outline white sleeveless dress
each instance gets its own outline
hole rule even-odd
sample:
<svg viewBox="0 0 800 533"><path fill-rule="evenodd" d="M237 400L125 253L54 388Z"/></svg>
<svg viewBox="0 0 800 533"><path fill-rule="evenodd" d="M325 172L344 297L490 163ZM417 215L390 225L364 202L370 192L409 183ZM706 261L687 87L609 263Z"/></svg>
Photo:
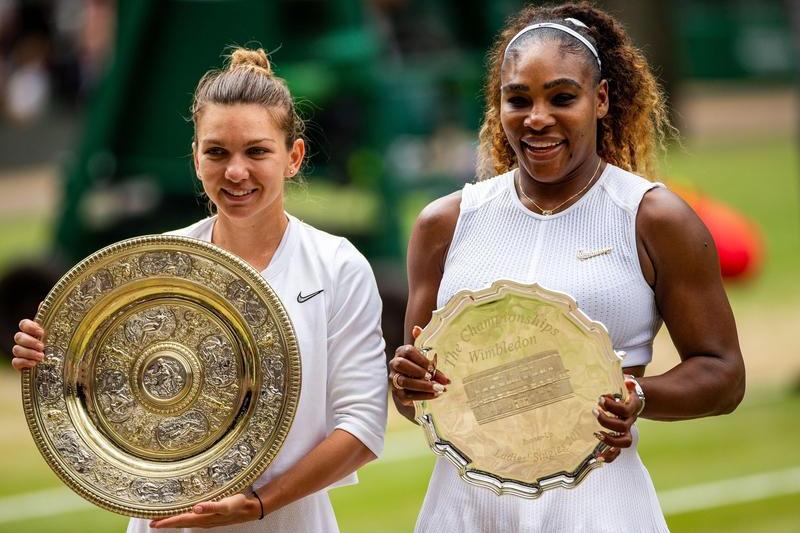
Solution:
<svg viewBox="0 0 800 533"><path fill-rule="evenodd" d="M595 184L579 201L563 211L546 217L529 211L520 201L514 188L514 171L464 187L459 215L436 302L440 308L459 290L482 288L501 278L539 285L573 295L582 310L608 327L614 348L627 352L623 367L645 365L651 360L653 338L661 325L652 290L643 278L637 252L635 221L640 200L649 189L661 186L609 164ZM634 445L622 451L617 460L591 473L576 489L550 490L534 501L508 495L498 496L487 489L470 485L459 478L456 468L445 458L438 458L416 526L416 532L587 532L663 532L668 531L650 476L637 454L638 431L633 427Z"/></svg>

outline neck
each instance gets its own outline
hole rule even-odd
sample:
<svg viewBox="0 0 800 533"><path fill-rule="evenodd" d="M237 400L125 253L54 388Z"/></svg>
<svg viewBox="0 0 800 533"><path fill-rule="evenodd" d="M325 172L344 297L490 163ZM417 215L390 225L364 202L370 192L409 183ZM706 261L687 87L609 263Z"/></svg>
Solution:
<svg viewBox="0 0 800 533"><path fill-rule="evenodd" d="M276 212L267 217L261 217L257 220L253 219L232 219L219 212L212 234L212 243L238 256L260 271L266 269L280 244L288 225L288 218L281 208L280 213Z"/></svg>
<svg viewBox="0 0 800 533"><path fill-rule="evenodd" d="M518 167L518 179L517 186L520 190L520 199L526 204L536 203L531 207L543 210L553 210L560 211L570 206L586 193L592 184L599 176L603 169L602 160L599 156L595 155L585 161L571 172L555 182L546 182L540 181L526 172L522 167Z"/></svg>

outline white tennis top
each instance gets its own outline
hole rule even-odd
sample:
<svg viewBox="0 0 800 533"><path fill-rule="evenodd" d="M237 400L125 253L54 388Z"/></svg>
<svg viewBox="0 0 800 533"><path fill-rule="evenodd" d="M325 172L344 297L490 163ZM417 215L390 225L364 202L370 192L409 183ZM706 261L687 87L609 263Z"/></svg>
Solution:
<svg viewBox="0 0 800 533"><path fill-rule="evenodd" d="M547 288L567 293L576 299L579 307L592 319L602 322L609 330L614 348L627 352L623 366L645 365L652 359L652 341L662 322L656 308L653 291L643 277L637 251L635 219L643 195L650 189L661 186L609 164L589 191L574 204L563 211L547 216L534 213L522 204L516 193L513 171L479 183L466 185L462 193L461 210L450 247L438 293L437 306L441 307L458 291L463 289L478 290L498 279L509 279L526 283L536 282Z"/></svg>
<svg viewBox="0 0 800 533"><path fill-rule="evenodd" d="M290 468L335 429L341 429L355 436L377 456L382 453L387 411L387 375L381 326L381 303L372 271L366 259L346 239L325 233L288 215L289 223L278 249L262 275L275 291L285 307L295 330L302 364L302 379L300 399L293 424L277 457L253 486L260 487ZM221 532L333 532L339 529L326 491L320 491L268 515L262 520L227 527L199 530ZM170 234L187 236L210 242L215 218L211 217ZM168 529L149 530L147 520L131 519L128 533L152 531L195 531ZM356 475L352 474L333 486L357 483Z"/></svg>

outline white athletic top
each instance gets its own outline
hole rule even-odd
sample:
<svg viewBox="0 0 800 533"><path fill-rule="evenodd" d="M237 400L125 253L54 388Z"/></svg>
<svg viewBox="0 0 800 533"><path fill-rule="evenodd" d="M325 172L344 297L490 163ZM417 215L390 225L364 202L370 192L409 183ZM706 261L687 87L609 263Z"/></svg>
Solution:
<svg viewBox="0 0 800 533"><path fill-rule="evenodd" d="M547 216L534 213L522 204L517 195L514 182L515 170L477 184L467 184L462 191L461 209L446 261L437 299L437 306L441 307L458 291L463 289L478 290L502 278L528 283L536 282L545 287L570 294L589 317L603 323L609 331L614 349L627 352L623 366L647 365L652 357L652 341L662 322L656 308L653 291L643 277L637 251L635 221L639 204L646 191L661 186L609 164L594 185L580 200L563 211Z"/></svg>
<svg viewBox="0 0 800 533"><path fill-rule="evenodd" d="M571 207L548 217L533 213L521 203L514 188L514 171L463 188L460 212L438 293L437 304L440 308L460 289L481 289L497 279L510 279L527 283L536 282L545 287L571 294L588 316L607 325L615 349L628 351L624 366L644 365L651 360L652 340L661 323L654 301L654 294L643 278L636 248L635 218L641 200L647 190L660 186L609 164L593 187ZM457 470L445 457L437 460L415 531L428 533L449 531L491 533L539 532L556 533L591 532L668 532L651 480L637 453L638 431L633 427L634 445L622 451L617 460L590 473L577 488L550 490L534 501L508 495L498 496L486 488L470 486L458 476Z"/></svg>
<svg viewBox="0 0 800 533"><path fill-rule="evenodd" d="M387 375L381 326L381 303L374 277L368 262L349 241L314 228L289 215L289 223L281 242L269 264L262 274L283 303L292 322L298 342L302 368L301 394L294 421L279 454L253 486L260 487L287 470L336 429L342 429L355 436L377 456L382 453L387 413ZM201 530L220 532L334 532L338 529L327 491L323 490L288 505L268 515L262 520L226 527ZM211 217L170 234L192 237L210 242L215 218ZM148 529L149 520L131 519L127 533L141 533L151 531L196 531L187 529ZM356 483L358 478L353 473L333 486ZM323 291L314 297L306 298L317 291Z"/></svg>

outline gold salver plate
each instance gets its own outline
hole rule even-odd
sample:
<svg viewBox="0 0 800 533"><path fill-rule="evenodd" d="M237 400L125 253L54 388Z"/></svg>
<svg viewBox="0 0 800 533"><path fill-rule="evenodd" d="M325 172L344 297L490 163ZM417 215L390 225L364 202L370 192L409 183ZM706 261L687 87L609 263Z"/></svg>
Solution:
<svg viewBox="0 0 800 533"><path fill-rule="evenodd" d="M276 457L292 424L300 394L301 364L292 324L280 300L260 274L243 260L211 244L186 237L159 235L124 240L94 253L69 271L48 294L35 318L45 329L45 361L22 374L22 398L27 421L36 445L51 468L75 492L100 507L129 516L153 519L187 511L196 503L225 497L249 487Z"/></svg>
<svg viewBox="0 0 800 533"><path fill-rule="evenodd" d="M432 451L451 460L467 483L488 488L498 494L511 494L527 498L538 498L544 491L558 487L571 488L580 483L590 471L602 465L594 456L605 448L593 435L602 428L592 412L602 394L612 394L622 399L628 398L621 369L622 354L614 351L606 328L585 315L569 295L546 289L538 285L500 280L480 291L460 291L441 309L434 312L432 319L415 341L415 345L452 380L440 398L415 403L417 421L423 426Z"/></svg>

